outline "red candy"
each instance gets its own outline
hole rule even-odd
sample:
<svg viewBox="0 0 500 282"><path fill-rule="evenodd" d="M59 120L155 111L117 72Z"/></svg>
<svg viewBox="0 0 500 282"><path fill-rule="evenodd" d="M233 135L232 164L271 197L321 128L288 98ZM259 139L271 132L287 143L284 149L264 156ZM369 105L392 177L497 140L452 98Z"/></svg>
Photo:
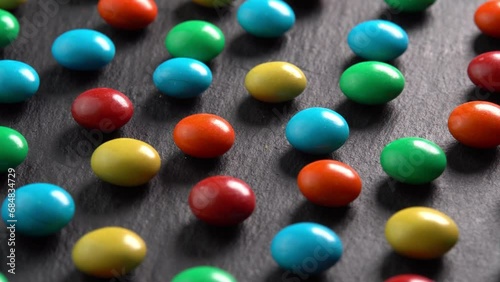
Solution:
<svg viewBox="0 0 500 282"><path fill-rule="evenodd" d="M204 158L212 158L220 156L227 152L233 145L235 138L235 134L231 125L224 119L216 115L210 114L194 114L183 119L175 126L173 134L174 142L184 153L193 157Z"/></svg>
<svg viewBox="0 0 500 282"><path fill-rule="evenodd" d="M134 112L133 104L124 94L116 90L108 88L96 88L87 91L79 95L74 101L71 109L72 115L76 122L83 127L90 129L97 129L107 133L118 129L125 125L131 118Z"/></svg>
<svg viewBox="0 0 500 282"><path fill-rule="evenodd" d="M229 226L241 223L251 215L255 208L255 195L249 185L240 179L227 176L214 176L205 179L196 184L192 189L189 195L189 206L194 215L199 219L209 224L219 226Z"/></svg>
<svg viewBox="0 0 500 282"><path fill-rule="evenodd" d="M474 15L474 20L477 27L485 34L494 37L500 37L500 1L489 1L482 4L476 11Z"/></svg>
<svg viewBox="0 0 500 282"><path fill-rule="evenodd" d="M482 101L475 101L462 104L455 108L451 113L448 120L448 127L450 132L456 140L465 145L478 148L492 148L500 145L500 106L493 103Z"/></svg>
<svg viewBox="0 0 500 282"><path fill-rule="evenodd" d="M349 166L340 162L332 160L321 160L312 163L304 167L299 173L297 180L300 190L305 197L310 201L318 205L330 207L335 207L346 206L357 198L361 192L362 182L357 172Z"/></svg>
<svg viewBox="0 0 500 282"><path fill-rule="evenodd" d="M434 282L434 281L425 277L417 275L411 274L403 274L405 275L401 275L395 276L384 281L387 282Z"/></svg>
<svg viewBox="0 0 500 282"><path fill-rule="evenodd" d="M122 29L133 30L143 29L155 20L158 10L157 6L154 0L100 0L97 7L100 15L108 24L116 28Z"/></svg>
<svg viewBox="0 0 500 282"><path fill-rule="evenodd" d="M481 88L485 89L491 92L500 92L500 51L494 51L490 52L484 53L474 58L469 64L467 72L470 79L473 83Z"/></svg>

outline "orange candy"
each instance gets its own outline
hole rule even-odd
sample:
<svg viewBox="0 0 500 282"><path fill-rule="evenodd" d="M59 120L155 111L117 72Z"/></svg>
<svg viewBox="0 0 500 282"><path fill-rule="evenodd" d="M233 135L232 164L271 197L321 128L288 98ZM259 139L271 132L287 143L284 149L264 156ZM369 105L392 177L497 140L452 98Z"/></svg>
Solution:
<svg viewBox="0 0 500 282"><path fill-rule="evenodd" d="M116 28L130 30L135 30L142 29L146 27L155 20L158 12L157 6L154 0L100 0L97 7L100 15L108 24Z"/></svg>
<svg viewBox="0 0 500 282"><path fill-rule="evenodd" d="M500 37L500 1L490 1L486 2L479 6L474 15L474 20L477 27L485 34L489 36L496 37Z"/></svg>
<svg viewBox="0 0 500 282"><path fill-rule="evenodd" d="M341 162L332 160L320 160L307 165L300 172L297 179L298 185L302 194L310 201L318 205L330 207L337 207L346 206L357 198L361 192L362 184L361 178L353 168Z"/></svg>
<svg viewBox="0 0 500 282"><path fill-rule="evenodd" d="M493 103L481 101L475 101L462 104L455 108L451 113L448 120L448 128L453 137L461 143L468 146L478 148L492 148L500 145L500 106Z"/></svg>

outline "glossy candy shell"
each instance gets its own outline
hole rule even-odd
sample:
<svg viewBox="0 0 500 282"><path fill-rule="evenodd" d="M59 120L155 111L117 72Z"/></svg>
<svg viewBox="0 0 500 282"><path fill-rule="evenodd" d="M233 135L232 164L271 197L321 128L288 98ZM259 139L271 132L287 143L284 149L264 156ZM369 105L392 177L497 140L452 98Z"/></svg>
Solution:
<svg viewBox="0 0 500 282"><path fill-rule="evenodd" d="M29 65L19 61L9 60L0 60L0 103L17 103L25 101L35 95L39 88L40 84L39 76L35 69L30 66Z"/></svg>
<svg viewBox="0 0 500 282"><path fill-rule="evenodd" d="M435 0L384 0L389 7L399 12L420 12L425 10L435 3L437 1Z"/></svg>
<svg viewBox="0 0 500 282"><path fill-rule="evenodd" d="M385 282L434 282L434 281L425 277L419 275L409 274L404 274L400 275L394 276L384 281Z"/></svg>
<svg viewBox="0 0 500 282"><path fill-rule="evenodd" d="M20 28L19 23L17 19L14 15L9 12L4 10L0 10L0 48L3 48L11 44L18 37Z"/></svg>
<svg viewBox="0 0 500 282"><path fill-rule="evenodd" d="M97 7L100 15L108 24L116 28L130 30L136 30L145 28L155 20L157 16L158 10L157 6L154 0L100 0Z"/></svg>
<svg viewBox="0 0 500 282"><path fill-rule="evenodd" d="M478 7L474 15L474 21L476 25L481 31L483 33L490 37L500 38L500 1L496 0L484 1L484 3Z"/></svg>
<svg viewBox="0 0 500 282"><path fill-rule="evenodd" d="M0 173L7 173L9 168L15 168L22 163L26 159L28 152L28 145L27 141L23 135L19 132L11 128L7 127L0 126Z"/></svg>
<svg viewBox="0 0 500 282"><path fill-rule="evenodd" d="M279 0L248 0L243 2L239 8L237 14L237 18L238 22L243 29L254 36L268 38L278 37L282 35L292 28L295 23L295 14L293 10L286 2Z"/></svg>
<svg viewBox="0 0 500 282"><path fill-rule="evenodd" d="M193 267L185 270L177 274L170 282L237 282L236 278L227 272L221 269L215 267L205 266L200 266L196 267Z"/></svg>
<svg viewBox="0 0 500 282"><path fill-rule="evenodd" d="M500 51L494 51L490 52L484 53L476 57L470 62L468 66L467 73L471 81L476 85L481 88L491 92L500 92Z"/></svg>

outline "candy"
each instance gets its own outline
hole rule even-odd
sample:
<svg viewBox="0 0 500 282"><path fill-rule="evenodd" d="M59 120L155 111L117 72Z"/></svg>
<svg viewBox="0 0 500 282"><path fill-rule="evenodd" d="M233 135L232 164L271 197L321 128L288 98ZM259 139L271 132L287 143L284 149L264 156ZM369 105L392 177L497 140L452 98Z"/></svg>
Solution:
<svg viewBox="0 0 500 282"><path fill-rule="evenodd" d="M435 209L424 207L410 207L402 210L396 213L387 221L385 229L385 234L387 241L395 251L401 255L411 258L420 259L435 259L441 257L451 249L457 243L459 236L459 231L455 222L445 214Z"/></svg>
<svg viewBox="0 0 500 282"><path fill-rule="evenodd" d="M329 109L317 107L313 107L300 111L291 118L286 127L286 138L291 145L298 150L312 154L328 154L340 148L346 141L349 135L349 128L347 123L341 115L334 111Z"/></svg>
<svg viewBox="0 0 500 282"><path fill-rule="evenodd" d="M386 103L398 97L403 90L405 85L405 79L402 73L394 67L388 64L380 62L371 61L358 63L348 68L341 76L339 84L341 90L346 97L358 103L369 105L377 105Z"/></svg>
<svg viewBox="0 0 500 282"><path fill-rule="evenodd" d="M0 60L0 103L17 103L25 101L35 95L39 88L40 82L39 76L35 69L23 62L11 60Z"/></svg>
<svg viewBox="0 0 500 282"><path fill-rule="evenodd" d="M97 8L100 15L108 24L116 28L130 30L136 30L145 28L155 20L158 12L157 6L154 0L100 0L98 3Z"/></svg>
<svg viewBox="0 0 500 282"><path fill-rule="evenodd" d="M4 10L0 10L0 48L3 48L11 44L18 37L20 28L19 23L15 16L9 12Z"/></svg>
<svg viewBox="0 0 500 282"><path fill-rule="evenodd" d="M197 60L188 58L175 58L166 61L157 67L153 74L153 79L155 86L164 94L176 98L193 98L198 96L208 89L212 82L212 72L205 64Z"/></svg>
<svg viewBox="0 0 500 282"><path fill-rule="evenodd" d="M436 2L436 0L384 0L389 7L399 12L420 12L425 10Z"/></svg>
<svg viewBox="0 0 500 282"><path fill-rule="evenodd" d="M196 20L192 20L183 22L175 26L167 35L165 41L165 45L169 53L174 57L183 57L192 58L200 61L207 62L213 59L223 51L225 43L225 37L221 30L216 26L208 22Z"/></svg>
<svg viewBox="0 0 500 282"><path fill-rule="evenodd" d="M278 265L282 268L296 273L300 273L309 275L314 274L318 274L332 267L340 260L343 250L342 242L335 232L325 226L316 223L304 222L290 225L278 232L271 242L271 255Z"/></svg>
<svg viewBox="0 0 500 282"><path fill-rule="evenodd" d="M254 211L256 202L254 193L248 184L237 178L226 176L214 176L206 178L195 185L190 192L188 201L191 210L197 218L209 224L219 226L227 226L236 225L247 219Z"/></svg>
<svg viewBox="0 0 500 282"><path fill-rule="evenodd" d="M26 2L26 0L0 0L0 9L11 10L16 8L20 5Z"/></svg>
<svg viewBox="0 0 500 282"><path fill-rule="evenodd" d="M91 167L95 174L102 180L115 185L128 187L133 186L137 186L145 184L153 178L158 173L161 164L161 160L158 153L151 145L139 140L128 138L118 138L107 142L99 146L92 155L91 160Z"/></svg>
<svg viewBox="0 0 500 282"><path fill-rule="evenodd" d="M402 275L398 275L390 278L384 281L385 282L434 282L434 281L422 276L411 274L404 274Z"/></svg>
<svg viewBox="0 0 500 282"><path fill-rule="evenodd" d="M491 92L500 92L500 51L493 51L491 52L484 53L476 57L469 63L467 71L469 77L472 82L479 87Z"/></svg>
<svg viewBox="0 0 500 282"><path fill-rule="evenodd" d="M277 37L281 36L293 27L295 23L295 15L293 10L286 2L279 0L248 0L243 2L239 8L237 14L237 18L238 22L243 29L254 36L268 38Z"/></svg>
<svg viewBox="0 0 500 282"><path fill-rule="evenodd" d="M289 101L300 95L305 89L307 85L307 79L303 72L295 65L285 62L268 62L256 66L249 71L245 78L245 86L249 93L256 99L265 102L276 103Z"/></svg>
<svg viewBox="0 0 500 282"><path fill-rule="evenodd" d="M474 101L458 105L451 113L448 120L448 128L453 137L461 143L470 147L483 148L493 148L500 145L500 106L493 103L482 101Z"/></svg>
<svg viewBox="0 0 500 282"><path fill-rule="evenodd" d="M52 46L52 52L53 56L57 62L68 69L84 71L98 70L109 64L113 59L115 55L115 47L113 42L105 35L97 31L88 29L75 29L66 32L59 36L54 42Z"/></svg>
<svg viewBox="0 0 500 282"><path fill-rule="evenodd" d="M52 184L44 183L33 183L21 187L16 190L15 195L11 194L4 201L2 207L2 216L4 223L8 226L13 223L11 220L15 220L15 231L26 236L46 236L57 232L67 225L74 216L75 206L73 199L70 194L60 187ZM15 206L11 205L15 202Z"/></svg>
<svg viewBox="0 0 500 282"><path fill-rule="evenodd" d="M146 255L146 244L140 236L131 230L119 227L105 227L90 232L81 237L76 243L73 248L72 255L73 262L78 270L88 275L103 278L114 278L124 276L140 265Z"/></svg>
<svg viewBox="0 0 500 282"><path fill-rule="evenodd" d="M21 164L25 160L28 153L28 144L24 136L19 132L11 128L7 127L0 126L0 173L5 173L9 171L9 168L14 168Z"/></svg>
<svg viewBox="0 0 500 282"><path fill-rule="evenodd" d="M391 61L402 55L406 51L409 42L407 34L401 27L391 22L383 20L371 20L360 23L349 32L347 40L350 49L358 56L367 60L380 61Z"/></svg>
<svg viewBox="0 0 500 282"><path fill-rule="evenodd" d="M224 7L228 6L234 1L232 0L191 0L194 1L192 2L205 7L214 7L212 8Z"/></svg>
<svg viewBox="0 0 500 282"><path fill-rule="evenodd" d="M500 1L496 0L491 1L487 1L478 7L474 15L474 21L476 25L480 30L483 33L489 36L494 37L500 37Z"/></svg>
<svg viewBox="0 0 500 282"><path fill-rule="evenodd" d="M0 275L0 282L8 282L8 280L1 272Z"/></svg>
<svg viewBox="0 0 500 282"><path fill-rule="evenodd" d="M398 139L386 145L381 154L380 161L383 169L388 175L401 182L411 184L423 184L428 183L436 179L444 172L447 163L446 156L442 149L436 144L431 141L422 138L414 137L407 137Z"/></svg>
<svg viewBox="0 0 500 282"><path fill-rule="evenodd" d="M205 266L199 266L197 267L193 267L185 270L176 275L170 282L237 282L236 278L227 272L221 269L215 267Z"/></svg>
<svg viewBox="0 0 500 282"><path fill-rule="evenodd" d="M233 128L226 120L219 116L211 114L202 113L188 116L180 121L174 128L173 137L175 143L182 152L193 157L202 158L213 158L221 156L231 148L235 140L235 134Z"/></svg>
<svg viewBox="0 0 500 282"><path fill-rule="evenodd" d="M332 160L320 160L309 164L300 171L297 179L298 185L302 194L310 201L321 206L334 207L346 206L357 198L361 192L362 184L361 179L357 172L351 167L341 162Z"/></svg>

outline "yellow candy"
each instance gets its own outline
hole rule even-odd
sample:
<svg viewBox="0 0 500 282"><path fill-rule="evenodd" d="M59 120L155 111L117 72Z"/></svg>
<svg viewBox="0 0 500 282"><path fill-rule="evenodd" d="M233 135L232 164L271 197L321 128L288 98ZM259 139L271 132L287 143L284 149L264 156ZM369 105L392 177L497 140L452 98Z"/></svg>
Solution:
<svg viewBox="0 0 500 282"><path fill-rule="evenodd" d="M11 10L16 8L20 5L26 2L26 0L0 0L0 9ZM41 1L44 2L46 1ZM40 4L43 5L45 4Z"/></svg>
<svg viewBox="0 0 500 282"><path fill-rule="evenodd" d="M195 3L202 6L209 7L222 7L227 6L231 4L232 0L191 0Z"/></svg>
<svg viewBox="0 0 500 282"><path fill-rule="evenodd" d="M433 259L441 257L453 247L457 242L459 238L459 231L455 222L445 214L432 208L420 207L413 207L404 209L396 213L387 221L385 229L385 235L388 242L397 253L411 258L422 259Z"/></svg>
<svg viewBox="0 0 500 282"><path fill-rule="evenodd" d="M143 239L135 233L127 229L119 227L105 227L89 232L79 239L73 248L72 255L72 259L77 269L88 275L103 278L109 278L123 276L135 269L144 260L146 253L146 245Z"/></svg>
<svg viewBox="0 0 500 282"><path fill-rule="evenodd" d="M301 94L305 90L307 83L307 79L303 72L295 65L285 62L268 62L256 66L247 73L245 80L245 86L248 91L254 98L263 102L277 103L289 101Z"/></svg>
<svg viewBox="0 0 500 282"><path fill-rule="evenodd" d="M120 186L138 186L146 183L156 175L160 168L161 162L159 154L153 147L146 143L139 140L127 138L119 138L107 142L99 146L94 152L91 158L91 165L93 172L102 180Z"/></svg>

